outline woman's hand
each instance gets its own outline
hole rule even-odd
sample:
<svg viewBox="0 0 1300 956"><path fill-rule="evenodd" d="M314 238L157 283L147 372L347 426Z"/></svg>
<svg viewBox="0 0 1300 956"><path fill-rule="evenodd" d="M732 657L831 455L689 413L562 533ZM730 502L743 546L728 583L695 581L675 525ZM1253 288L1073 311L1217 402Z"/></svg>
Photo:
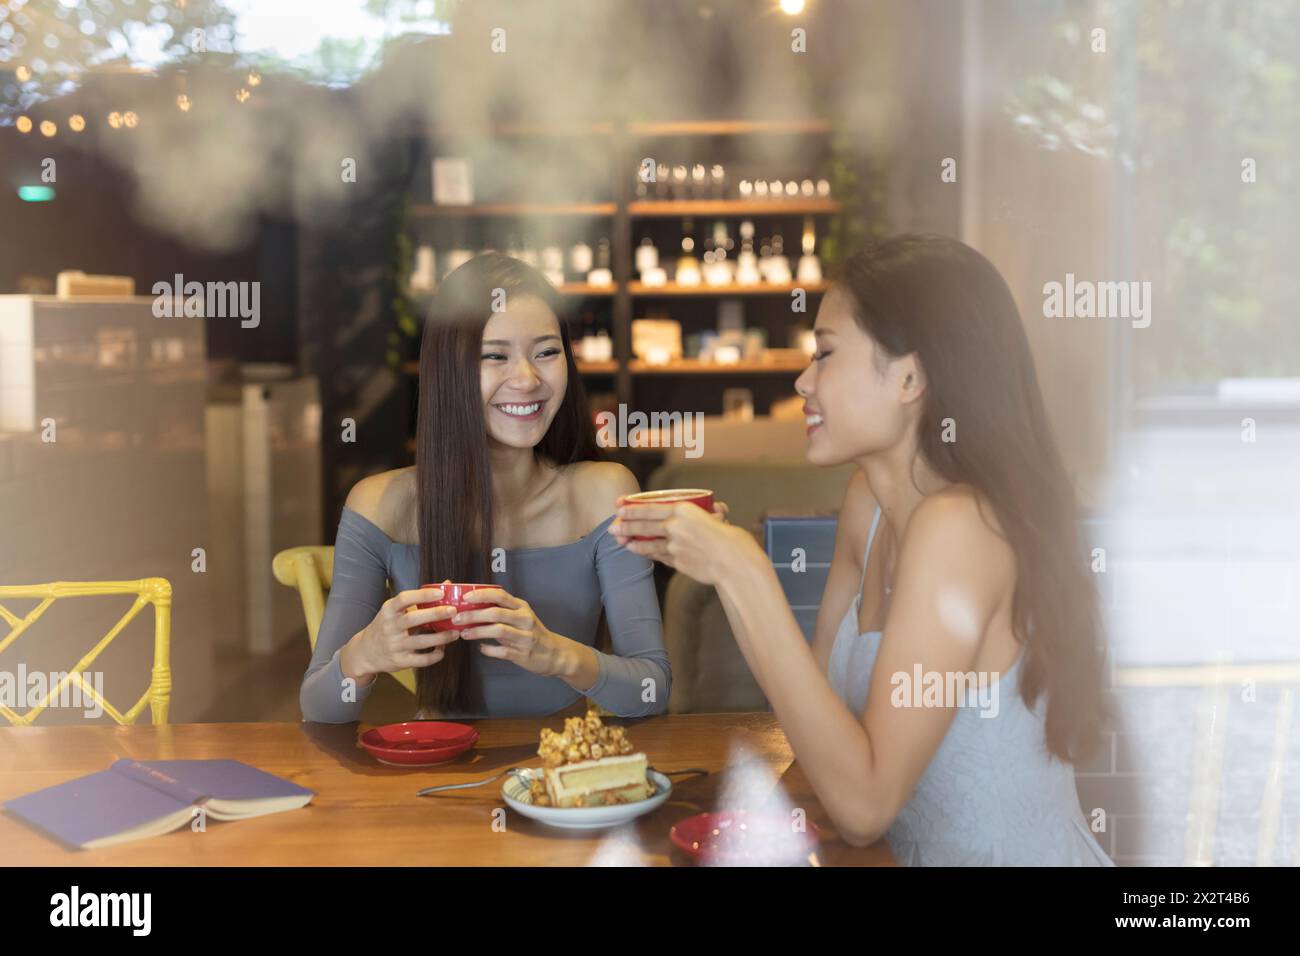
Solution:
<svg viewBox="0 0 1300 956"><path fill-rule="evenodd" d="M456 631L420 633L411 629L450 618L455 614L455 607L450 605L421 609L416 604L437 602L444 596L440 587L402 591L382 604L372 621L346 645L340 662L344 675L366 683L379 673L393 673L408 668L426 667L443 660L445 646L459 637Z"/></svg>
<svg viewBox="0 0 1300 956"><path fill-rule="evenodd" d="M621 505L617 511L617 518L609 530L621 545L634 552L662 562L702 583L716 585L727 571L757 559L766 560L751 534L726 522L727 506L719 501L710 514L691 502ZM654 540L632 540L638 536L650 537Z"/></svg>
<svg viewBox="0 0 1300 956"><path fill-rule="evenodd" d="M462 612L451 618L455 625L473 625L460 630L460 637L465 640L482 641L478 646L483 655L512 662L533 673L543 676L564 676L570 673L572 647L576 642L549 631L527 602L498 587L471 590L464 598L466 603L492 604L487 608Z"/></svg>

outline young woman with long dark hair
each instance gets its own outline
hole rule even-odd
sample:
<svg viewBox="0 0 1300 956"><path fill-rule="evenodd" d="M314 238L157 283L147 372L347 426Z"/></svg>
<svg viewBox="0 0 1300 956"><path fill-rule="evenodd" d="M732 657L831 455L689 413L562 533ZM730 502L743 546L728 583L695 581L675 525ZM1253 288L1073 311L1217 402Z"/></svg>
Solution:
<svg viewBox="0 0 1300 956"><path fill-rule="evenodd" d="M639 490L630 471L601 457L566 327L557 316L551 286L538 271L511 257L490 253L476 257L447 276L436 296L421 339L416 465L365 478L351 490L339 523L331 590L311 663L301 686L300 701L305 719L332 722L356 720L378 674L416 668L420 716L512 716L552 714L588 697L618 716L640 716L664 711L672 687L650 561L620 548L608 531L616 497ZM500 585L470 593L472 601L494 606L454 617L466 630L424 634L414 628L456 616L454 607L417 608L442 597L441 590L420 585L446 581ZM610 654L594 648L603 613L612 645Z"/></svg>
<svg viewBox="0 0 1300 956"><path fill-rule="evenodd" d="M689 504L621 507L614 532L626 546L716 587L742 653L780 720L796 756L841 835L855 845L885 838L902 864L1110 864L1080 811L1071 765L1096 747L1103 713L1099 607L1078 534L1072 486L1051 437L1028 343L1007 284L988 260L961 242L937 236L899 236L851 257L820 306L814 329L819 350L795 386L805 400L811 462L824 466L857 462L839 517L835 549L811 647L795 622L769 559L749 534ZM659 535L659 541L629 541L630 535Z"/></svg>

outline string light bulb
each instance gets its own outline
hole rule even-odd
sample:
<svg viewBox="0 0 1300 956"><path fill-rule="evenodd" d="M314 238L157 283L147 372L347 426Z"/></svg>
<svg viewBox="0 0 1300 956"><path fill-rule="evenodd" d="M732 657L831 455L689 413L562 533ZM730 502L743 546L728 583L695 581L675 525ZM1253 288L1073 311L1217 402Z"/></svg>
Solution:
<svg viewBox="0 0 1300 956"><path fill-rule="evenodd" d="M33 127L32 119L24 115L18 117L15 124L16 127L19 132L25 134L30 132Z"/></svg>
<svg viewBox="0 0 1300 956"><path fill-rule="evenodd" d="M84 130L86 125L85 118L79 114L74 114L69 117L68 122L69 129L75 132L80 132Z"/></svg>
<svg viewBox="0 0 1300 956"><path fill-rule="evenodd" d="M53 121L45 120L40 123L40 131L46 138L55 136L57 132L57 126Z"/></svg>

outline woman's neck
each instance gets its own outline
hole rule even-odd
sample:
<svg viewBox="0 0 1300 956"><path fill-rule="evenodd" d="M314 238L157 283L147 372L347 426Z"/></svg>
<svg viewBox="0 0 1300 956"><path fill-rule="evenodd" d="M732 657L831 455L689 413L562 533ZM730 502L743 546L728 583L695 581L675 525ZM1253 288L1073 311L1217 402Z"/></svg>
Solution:
<svg viewBox="0 0 1300 956"><path fill-rule="evenodd" d="M489 451L493 498L496 508L512 511L518 508L534 494L542 484L544 466L537 457L533 448L517 448L493 444Z"/></svg>
<svg viewBox="0 0 1300 956"><path fill-rule="evenodd" d="M933 470L924 459L914 438L860 459L859 464L865 475L873 496L879 505L886 520L885 532L891 544L891 552L895 553L912 514L923 499L950 484Z"/></svg>

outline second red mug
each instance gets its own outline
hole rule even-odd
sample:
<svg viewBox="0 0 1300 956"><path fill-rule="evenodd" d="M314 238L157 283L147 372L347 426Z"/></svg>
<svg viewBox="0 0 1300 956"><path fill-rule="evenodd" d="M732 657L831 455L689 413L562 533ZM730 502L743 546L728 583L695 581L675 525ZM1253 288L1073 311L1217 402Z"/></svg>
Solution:
<svg viewBox="0 0 1300 956"><path fill-rule="evenodd" d="M664 489L666 490L643 492L618 498L618 505L667 504L681 502L688 502L696 505L709 513L713 513L714 495L712 490L700 489ZM635 535L630 540L656 540L655 536Z"/></svg>

